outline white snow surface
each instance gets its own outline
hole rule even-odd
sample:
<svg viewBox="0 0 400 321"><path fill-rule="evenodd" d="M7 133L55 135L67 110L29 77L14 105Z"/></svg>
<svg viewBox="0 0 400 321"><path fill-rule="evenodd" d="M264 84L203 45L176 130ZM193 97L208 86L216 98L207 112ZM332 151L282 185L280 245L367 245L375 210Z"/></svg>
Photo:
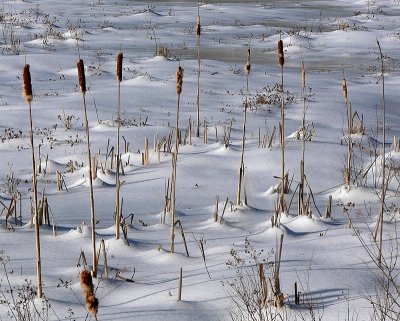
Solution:
<svg viewBox="0 0 400 321"><path fill-rule="evenodd" d="M361 320L369 319L370 305L362 296L374 292L373 265L356 234L356 230L369 245L379 206L381 158L371 155L382 147L382 83L377 39L385 55L386 158L391 160L392 171L398 169L399 152L390 148L394 136L400 136L399 89L400 35L400 6L391 0L379 0L368 10L365 0L320 0L249 2L232 1L200 3L199 11L201 16L200 139L193 135L191 146L187 137L180 147L177 166L176 218L183 224L189 253L187 257L179 228L176 233L175 254L170 253L170 213L162 224L166 183L172 172L171 153L161 151L159 158L153 147L154 135L160 140L174 131L177 103L175 71L180 64L184 68L183 89L180 101L179 126L184 136L190 118L196 124L197 55L196 32L197 2L102 0L78 1L40 0L35 1L3 1L1 29L11 25L20 42L16 53L1 39L0 74L0 201L8 207L10 200L7 178L11 170L22 198L21 219L10 217L6 226L4 210L1 217L0 246L13 286L20 286L26 278L36 286L35 235L31 223L32 176L28 108L22 96L22 69L25 62L30 64L34 97L32 103L36 158L42 170L38 177L39 199L44 189L51 210L50 217L58 234L54 237L52 225L40 227L43 291L51 305L50 320L64 320L71 308L75 320L85 320L87 313L79 282L79 273L84 267L76 265L82 249L91 269L92 260L88 168L82 96L79 92L76 65L78 54L85 62L88 113L92 155L98 154L98 176L94 183L97 249L103 238L107 252L109 278L103 275L103 259L99 263L99 276L94 282L99 303L98 320L209 320L230 320L230 312L234 307L226 285L236 274L227 265L233 248L244 258L246 237L255 250L276 251L278 235L284 234L281 270L281 291L288 296L285 307L295 312L302 309L294 305L293 283L297 281L323 312L323 320L344 320L348 309L356 312ZM251 49L251 72L249 78L249 101L282 81L277 58L277 40L282 37L285 55L284 88L293 98L285 109L286 169L293 181L285 200L292 205L287 213L282 215L280 228L271 228L281 170L281 153L278 137L273 140L271 148L262 148L259 138L279 127L280 105L253 105L248 109L244 160L248 206L235 206L242 140L243 106L246 90L245 66L248 45ZM123 239L115 240L115 168L111 169L108 153L117 141L116 111L117 107L116 55L120 49L124 55L121 94L121 147L124 172L121 176L124 217L134 213L132 225L128 217L128 245ZM312 140L306 142L305 171L312 194L311 202L312 218L297 216L298 198L296 186L300 178L301 141L296 138L302 119L301 60L306 67L307 101L306 123L315 129ZM343 184L347 136L346 109L342 92L342 77L347 79L349 100L365 126L365 133L352 135L355 149L353 178L362 168L370 170L347 190ZM387 205L399 206L398 181L394 178L388 188ZM392 237L397 216L385 217L384 248ZM150 163L143 166L141 160L146 136L150 146ZM222 222L214 222L215 200L218 194L220 217L229 198ZM156 44L169 47L169 58L154 56ZM332 219L323 218L329 195L333 197ZM182 301L177 301L179 269L183 268ZM63 174L67 189L57 191L56 172ZM226 148L222 138L232 122L230 145ZM0 305L0 320L8 320L7 306ZM202 238L204 245L208 276L198 242ZM203 119L208 125L208 144L203 141ZM64 117L71 117L71 129L64 128ZM2 290L7 289L3 270L0 274ZM117 274L134 281L129 282L116 278ZM104 160L107 166L104 172L100 166ZM125 151L124 140L130 143Z"/></svg>

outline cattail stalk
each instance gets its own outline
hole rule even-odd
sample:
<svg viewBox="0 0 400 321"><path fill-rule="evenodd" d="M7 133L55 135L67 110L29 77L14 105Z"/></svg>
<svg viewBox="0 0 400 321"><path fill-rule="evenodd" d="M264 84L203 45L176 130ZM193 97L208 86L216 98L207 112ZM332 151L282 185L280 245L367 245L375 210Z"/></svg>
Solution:
<svg viewBox="0 0 400 321"><path fill-rule="evenodd" d="M90 196L91 218L91 225L92 247L93 268L92 273L93 277L97 277L97 264L95 236L95 216L94 197L93 188L92 165L90 145L90 140L88 120L87 114L86 97L85 98L86 90L86 82L85 77L84 64L82 59L78 59L77 64L78 74L80 89L83 99L84 111L86 134L87 140L88 162L89 169L88 170L89 176Z"/></svg>
<svg viewBox="0 0 400 321"><path fill-rule="evenodd" d="M350 190L351 176L351 172L350 174L351 169L352 151L352 141L351 136L352 126L351 117L352 119L351 105L351 103L349 108L348 97L348 92L346 79L343 79L342 84L343 94L345 101L347 119L348 135L348 146L346 163L345 172L345 180L346 188Z"/></svg>
<svg viewBox="0 0 400 321"><path fill-rule="evenodd" d="M175 141L175 148L172 157L172 178L171 185L172 183L171 204L171 246L170 250L173 255L174 252L175 228L175 220L176 198L176 176L177 172L176 170L178 154L179 144L179 118L180 102L180 98L182 91L183 78L184 70L179 66L176 72L176 81L177 103L176 125L175 134L176 132Z"/></svg>
<svg viewBox="0 0 400 321"><path fill-rule="evenodd" d="M285 130L284 99L284 75L283 70L284 64L284 60L283 41L279 38L278 45L278 61L281 71L281 121L280 125L281 133L281 142L282 162L281 185L281 189L279 198L279 202L280 212L284 212L285 210L284 193L285 195L285 134Z"/></svg>
<svg viewBox="0 0 400 321"><path fill-rule="evenodd" d="M198 5L198 11L196 27L197 43L197 60L198 64L197 79L197 94L196 98L197 108L197 120L196 137L200 137L200 75L201 71L200 50L200 45L201 29L199 7L199 3Z"/></svg>
<svg viewBox="0 0 400 321"><path fill-rule="evenodd" d="M246 80L246 93L244 111L243 130L242 137L242 141L241 158L239 172L239 176L237 192L236 204L240 206L241 200L241 190L242 182L244 175L244 160L245 138L246 132L247 110L248 105L249 87L249 76L251 67L250 58L250 49L248 49L248 51L247 62L245 66ZM247 205L247 203L245 200L245 205Z"/></svg>
<svg viewBox="0 0 400 321"><path fill-rule="evenodd" d="M115 238L119 240L120 230L120 223L121 219L120 214L120 180L119 176L120 168L120 114L120 104L121 106L120 100L121 96L120 93L121 89L122 73L122 68L123 54L120 50L117 55L117 81L118 85L117 106L117 154L116 185L116 204L115 215L116 233Z"/></svg>
<svg viewBox="0 0 400 321"><path fill-rule="evenodd" d="M33 129L32 112L31 103L33 99L33 95L31 81L30 68L29 64L25 64L23 70L23 95L28 104L29 114L29 120L30 128L29 133L31 149L32 165L32 173L33 177L32 180L34 199L34 210L35 230L36 252L36 259L37 279L38 293L37 291L38 298L42 298L42 288L41 265L40 238L39 233L39 220L37 190L36 164L35 159L35 152L33 138Z"/></svg>
<svg viewBox="0 0 400 321"><path fill-rule="evenodd" d="M301 215L305 214L304 211L304 191L305 159L305 136L306 132L305 125L306 105L305 88L306 82L306 78L304 62L302 62L302 79L301 83L302 89L303 111L302 124L302 153L300 167L300 174L299 199L299 215Z"/></svg>
<svg viewBox="0 0 400 321"><path fill-rule="evenodd" d="M386 152L385 148L386 134L386 124L385 89L384 66L384 59L380 44L377 39L377 44L379 48L381 63L382 92L383 123L382 136L382 169L382 178L381 197L380 212L379 210L378 221L376 227L376 233L374 233L374 239L376 242L377 232L379 232L378 253L378 266L381 267L382 265L382 254L383 232L383 216L385 208L385 200L387 188L386 176L386 172L385 168L386 164L385 154Z"/></svg>

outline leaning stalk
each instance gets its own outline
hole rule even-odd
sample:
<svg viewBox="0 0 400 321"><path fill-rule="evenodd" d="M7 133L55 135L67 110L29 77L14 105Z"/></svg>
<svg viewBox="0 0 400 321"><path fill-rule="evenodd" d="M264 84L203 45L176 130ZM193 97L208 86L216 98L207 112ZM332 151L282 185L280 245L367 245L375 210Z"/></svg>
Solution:
<svg viewBox="0 0 400 321"><path fill-rule="evenodd" d="M93 266L92 275L93 277L97 277L97 258L96 254L95 231L95 216L94 199L93 186L92 166L90 146L90 141L88 121L87 112L86 100L85 96L86 92L86 85L84 68L84 64L82 59L78 59L77 64L79 82L80 86L80 90L82 94L83 99L84 111L85 123L87 142L88 164L89 168L88 171L89 175L90 197L91 217L92 251Z"/></svg>
<svg viewBox="0 0 400 321"><path fill-rule="evenodd" d="M33 177L32 180L34 199L34 210L35 230L36 252L36 264L37 274L38 298L42 298L42 289L41 266L40 241L39 232L38 202L37 197L37 188L36 167L34 146L33 137L33 132L32 111L31 104L33 97L31 82L30 67L28 64L25 64L23 70L23 95L28 104L29 112L30 129L29 133L30 139L32 162L32 173Z"/></svg>

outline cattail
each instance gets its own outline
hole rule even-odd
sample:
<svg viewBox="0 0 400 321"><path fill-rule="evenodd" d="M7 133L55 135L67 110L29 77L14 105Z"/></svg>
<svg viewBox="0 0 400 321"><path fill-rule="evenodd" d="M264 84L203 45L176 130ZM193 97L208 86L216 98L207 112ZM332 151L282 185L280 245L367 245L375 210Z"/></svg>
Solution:
<svg viewBox="0 0 400 321"><path fill-rule="evenodd" d="M78 75L80 88L80 92L81 90L82 94L85 94L86 92L86 84L84 68L84 64L82 59L78 59L77 62Z"/></svg>
<svg viewBox="0 0 400 321"><path fill-rule="evenodd" d="M200 16L197 16L196 32L198 38L199 36L200 38L201 32L201 27L200 20Z"/></svg>
<svg viewBox="0 0 400 321"><path fill-rule="evenodd" d="M176 72L176 81L177 95L180 95L182 91L183 76L184 70L179 65L179 67Z"/></svg>
<svg viewBox="0 0 400 321"><path fill-rule="evenodd" d="M89 271L85 270L83 270L80 275L80 282L84 293L86 305L87 310L93 315L96 315L98 311L98 307L99 303L97 298L96 298L93 290L94 290L92 279L92 277Z"/></svg>
<svg viewBox="0 0 400 321"><path fill-rule="evenodd" d="M30 68L29 64L25 64L23 70L23 95L28 103L30 103L31 102L33 98L31 81Z"/></svg>
<svg viewBox="0 0 400 321"><path fill-rule="evenodd" d="M306 76L305 71L304 62L302 62L302 87L305 88L306 82L306 78L305 78Z"/></svg>
<svg viewBox="0 0 400 321"><path fill-rule="evenodd" d="M280 66L283 67L284 63L284 58L283 45L283 41L280 39L278 42L278 61Z"/></svg>
<svg viewBox="0 0 400 321"><path fill-rule="evenodd" d="M117 79L120 83L122 80L122 68L123 54L120 50L117 55Z"/></svg>
<svg viewBox="0 0 400 321"><path fill-rule="evenodd" d="M90 272L86 270L83 270L80 274L80 280L81 286L85 294L86 293L92 293L93 291L93 286L92 277Z"/></svg>
<svg viewBox="0 0 400 321"><path fill-rule="evenodd" d="M247 62L245 68L245 70L247 77L250 73L251 66L250 59L250 49L248 49L248 53Z"/></svg>
<svg viewBox="0 0 400 321"><path fill-rule="evenodd" d="M88 293L86 296L86 307L90 314L95 315L98 313L98 307L99 303L98 300L93 293Z"/></svg>
<svg viewBox="0 0 400 321"><path fill-rule="evenodd" d="M344 98L347 100L348 96L347 91L347 84L346 79L343 79L342 83L343 91Z"/></svg>

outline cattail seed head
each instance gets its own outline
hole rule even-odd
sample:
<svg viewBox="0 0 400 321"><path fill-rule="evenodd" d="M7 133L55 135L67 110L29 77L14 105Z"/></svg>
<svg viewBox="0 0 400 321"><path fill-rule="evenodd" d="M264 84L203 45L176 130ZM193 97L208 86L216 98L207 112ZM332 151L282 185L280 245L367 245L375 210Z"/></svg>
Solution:
<svg viewBox="0 0 400 321"><path fill-rule="evenodd" d="M30 68L29 64L25 64L23 68L23 95L27 102L29 103L32 101L33 97L31 81Z"/></svg>
<svg viewBox="0 0 400 321"><path fill-rule="evenodd" d="M80 92L81 90L82 94L85 94L86 92L86 82L85 77L84 64L82 59L78 59L77 62L78 75L80 88Z"/></svg>
<svg viewBox="0 0 400 321"><path fill-rule="evenodd" d="M93 291L93 287L92 276L90 272L86 270L83 270L80 274L80 283L83 290L85 294L94 292Z"/></svg>
<svg viewBox="0 0 400 321"><path fill-rule="evenodd" d="M248 50L247 62L245 66L245 70L247 77L250 73L251 66L250 59L250 49L248 49Z"/></svg>
<svg viewBox="0 0 400 321"><path fill-rule="evenodd" d="M283 45L283 41L280 39L278 42L278 62L281 67L283 67L284 63L284 56Z"/></svg>
<svg viewBox="0 0 400 321"><path fill-rule="evenodd" d="M346 79L343 79L342 83L343 91L344 98L347 100L348 96L347 89L347 84Z"/></svg>
<svg viewBox="0 0 400 321"><path fill-rule="evenodd" d="M93 293L88 293L85 298L86 303L86 307L89 313L93 314L91 315L96 315L98 312L98 307L99 303L98 300Z"/></svg>
<svg viewBox="0 0 400 321"><path fill-rule="evenodd" d="M177 95L180 95L182 91L183 76L184 70L181 66L179 66L176 72L176 83Z"/></svg>
<svg viewBox="0 0 400 321"><path fill-rule="evenodd" d="M120 50L117 55L117 78L118 82L121 82L122 80L122 68L123 54Z"/></svg>
<svg viewBox="0 0 400 321"><path fill-rule="evenodd" d="M83 290L86 304L86 307L89 313L93 314L91 315L95 315L98 313L98 309L99 303L97 298L96 298L94 293L92 277L90 272L86 270L83 270L80 274L80 280L81 286Z"/></svg>
<svg viewBox="0 0 400 321"><path fill-rule="evenodd" d="M196 32L198 38L199 36L200 38L201 32L201 27L200 20L200 16L197 16Z"/></svg>
<svg viewBox="0 0 400 321"><path fill-rule="evenodd" d="M302 62L302 86L304 89L306 84L306 80L305 76L306 78L305 71L304 62Z"/></svg>

